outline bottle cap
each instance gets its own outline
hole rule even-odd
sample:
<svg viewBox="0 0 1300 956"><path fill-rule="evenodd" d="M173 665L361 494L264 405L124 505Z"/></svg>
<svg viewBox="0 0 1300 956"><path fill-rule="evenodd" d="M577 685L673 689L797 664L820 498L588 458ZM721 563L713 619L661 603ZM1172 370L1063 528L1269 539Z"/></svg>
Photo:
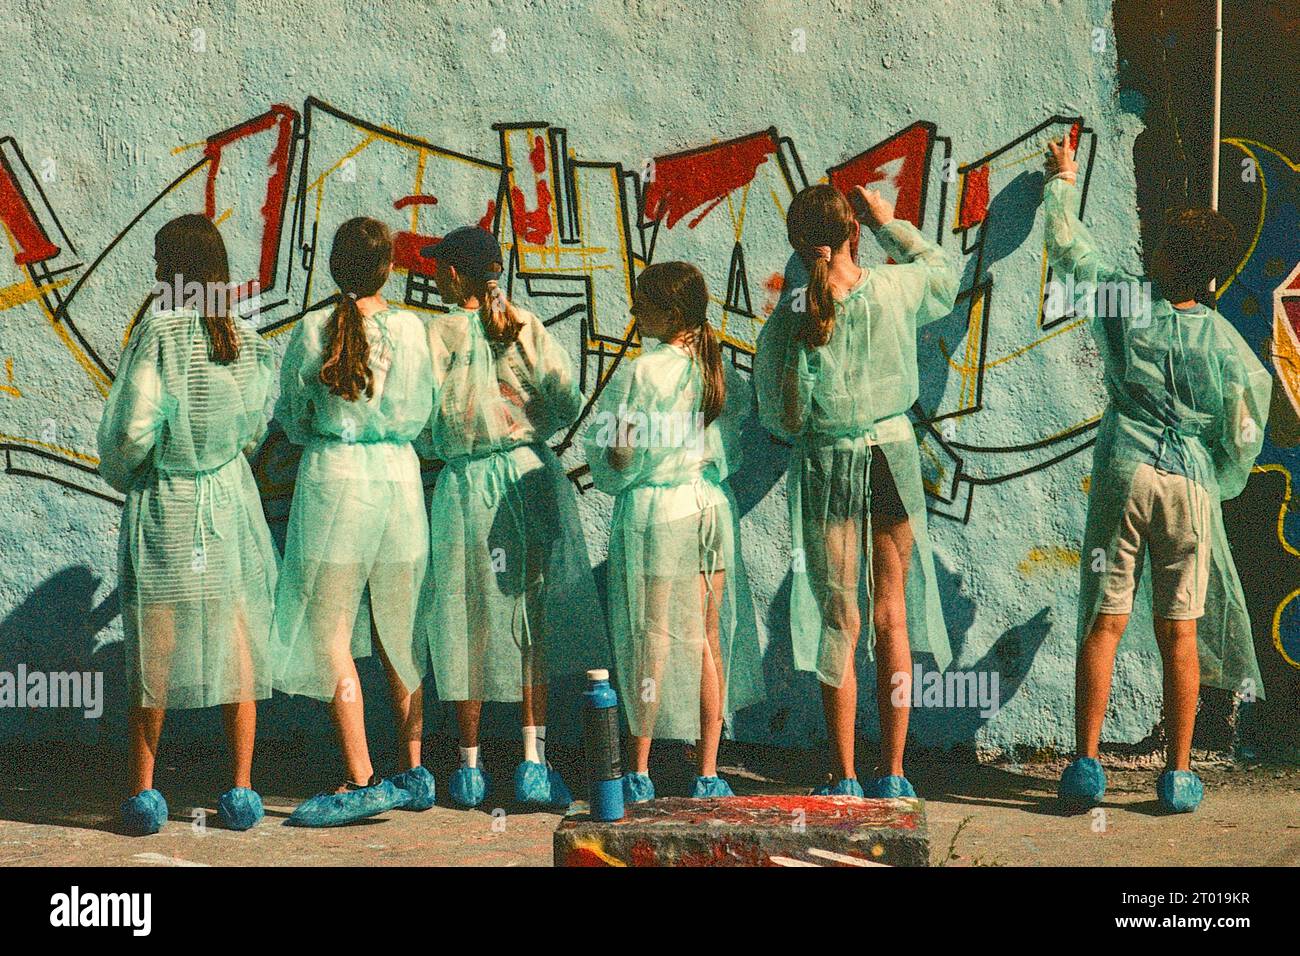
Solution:
<svg viewBox="0 0 1300 956"><path fill-rule="evenodd" d="M609 678L609 673L607 669L592 669L587 671L587 678L592 681L607 681Z"/></svg>

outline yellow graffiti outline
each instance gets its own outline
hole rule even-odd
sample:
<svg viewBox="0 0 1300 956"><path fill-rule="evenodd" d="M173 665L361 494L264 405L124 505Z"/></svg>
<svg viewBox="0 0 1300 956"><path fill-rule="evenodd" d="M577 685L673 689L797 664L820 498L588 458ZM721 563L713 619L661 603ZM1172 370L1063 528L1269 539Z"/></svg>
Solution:
<svg viewBox="0 0 1300 956"><path fill-rule="evenodd" d="M1277 521L1277 534L1278 540L1284 550L1291 555L1300 556L1300 551L1287 540L1285 533L1285 519L1288 511L1292 493L1292 477L1289 469L1279 464L1255 465L1251 472L1256 473L1278 472L1282 474L1285 480L1284 494ZM1275 648L1285 661L1293 667L1300 668L1300 662L1290 657L1284 649L1280 631L1282 614L1286 606L1300 594L1300 587L1286 596L1276 607L1272 621L1272 638Z"/></svg>
<svg viewBox="0 0 1300 956"><path fill-rule="evenodd" d="M1255 164L1260 176L1261 195L1259 215L1254 234L1247 250L1233 274L1215 291L1216 300L1223 295L1243 270L1253 256L1264 227L1268 204L1268 184L1262 168L1252 147L1272 153L1293 171L1300 174L1300 164L1295 163L1277 149L1257 141L1237 138L1222 139L1223 143L1235 146L1248 156Z"/></svg>

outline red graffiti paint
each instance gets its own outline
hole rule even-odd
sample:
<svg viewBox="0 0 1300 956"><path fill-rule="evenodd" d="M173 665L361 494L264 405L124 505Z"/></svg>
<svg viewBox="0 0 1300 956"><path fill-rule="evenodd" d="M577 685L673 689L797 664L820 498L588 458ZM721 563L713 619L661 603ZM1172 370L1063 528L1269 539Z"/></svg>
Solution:
<svg viewBox="0 0 1300 956"><path fill-rule="evenodd" d="M644 218L648 221L663 221L670 230L684 217L703 206L702 211L688 223L688 228L694 228L733 191L753 181L760 165L778 149L770 132L764 131L719 144L655 159L651 178L644 195Z"/></svg>
<svg viewBox="0 0 1300 956"><path fill-rule="evenodd" d="M421 195L411 195L405 196L395 201L393 205L395 210L399 210L413 206L437 205L438 201L435 196L419 194Z"/></svg>
<svg viewBox="0 0 1300 956"><path fill-rule="evenodd" d="M534 138L534 144L529 154L530 163L535 173L539 176L545 172L546 168L546 148L544 139L540 134Z"/></svg>
<svg viewBox="0 0 1300 956"><path fill-rule="evenodd" d="M216 182L224 149L234 143L277 126L277 138L268 158L269 172L264 202L260 210L263 228L258 277L254 281L241 284L236 293L237 299L270 288L274 280L274 266L282 229L284 201L288 179L288 158L298 114L291 106L276 103L268 112L211 137L205 142L204 153L209 161L205 189L205 216L216 218Z"/></svg>
<svg viewBox="0 0 1300 956"><path fill-rule="evenodd" d="M434 275L436 264L432 257L425 257L421 250L426 247L438 243L439 238L408 231L399 231L393 235L393 260L395 267L424 275Z"/></svg>
<svg viewBox="0 0 1300 956"><path fill-rule="evenodd" d="M1284 311L1291 326L1298 336L1300 336L1300 299L1292 298L1284 298L1282 301Z"/></svg>
<svg viewBox="0 0 1300 956"><path fill-rule="evenodd" d="M989 186L990 166L984 165L968 171L965 175L960 208L959 229L968 229L983 222L987 214L989 202Z"/></svg>
<svg viewBox="0 0 1300 956"><path fill-rule="evenodd" d="M18 247L14 257L15 264L21 267L55 258L61 249L52 243L39 223L28 201L17 185L6 162L0 162L0 220L9 231Z"/></svg>
<svg viewBox="0 0 1300 956"><path fill-rule="evenodd" d="M1081 123L1074 123L1071 127L1069 145L1072 152L1077 151L1082 129Z"/></svg>
<svg viewBox="0 0 1300 956"><path fill-rule="evenodd" d="M477 225L481 228L490 231L492 231L496 213L496 204L495 200L488 200L487 207L484 216L478 221Z"/></svg>
<svg viewBox="0 0 1300 956"><path fill-rule="evenodd" d="M549 188L545 180L539 179L536 184L537 196L537 209L530 211L527 207L527 202L522 190L517 187L511 188L511 211L513 227L517 235L527 242L536 245L543 244L551 234L552 224L549 213L551 200Z"/></svg>
<svg viewBox="0 0 1300 956"><path fill-rule="evenodd" d="M897 190L895 215L920 227L925 186L930 172L929 161L935 128L932 123L918 122L838 166L827 169L830 183L846 195L856 186L891 181Z"/></svg>

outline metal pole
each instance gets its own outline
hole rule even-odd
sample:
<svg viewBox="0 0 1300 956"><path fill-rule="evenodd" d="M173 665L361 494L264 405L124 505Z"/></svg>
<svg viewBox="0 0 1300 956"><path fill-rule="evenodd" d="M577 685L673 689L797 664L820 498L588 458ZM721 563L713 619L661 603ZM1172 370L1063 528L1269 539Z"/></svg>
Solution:
<svg viewBox="0 0 1300 956"><path fill-rule="evenodd" d="M1222 39L1223 35L1222 13L1223 11L1222 0L1216 0L1213 79L1212 148L1210 194L1210 207L1217 211L1219 203L1220 148L1221 128ZM1217 280L1211 279L1210 290L1212 294L1217 293Z"/></svg>
<svg viewBox="0 0 1300 956"><path fill-rule="evenodd" d="M1222 41L1223 35L1222 12L1222 0L1216 0L1213 87L1212 153L1210 206L1217 211L1219 198L1219 179L1221 124Z"/></svg>

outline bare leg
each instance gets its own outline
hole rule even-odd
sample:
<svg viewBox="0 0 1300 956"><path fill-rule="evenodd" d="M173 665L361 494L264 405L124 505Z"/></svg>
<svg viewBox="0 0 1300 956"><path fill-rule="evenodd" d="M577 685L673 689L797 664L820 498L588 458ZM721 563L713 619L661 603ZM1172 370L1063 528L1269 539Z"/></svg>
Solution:
<svg viewBox="0 0 1300 956"><path fill-rule="evenodd" d="M629 745L634 773L647 774L655 724L661 700L660 695L662 678L671 644L670 625L669 620L673 594L673 578L651 578L646 581L645 601L644 642L639 649L635 666L637 678L636 699L626 703L630 717L634 711L643 736L631 735Z"/></svg>
<svg viewBox="0 0 1300 956"><path fill-rule="evenodd" d="M704 611L704 637L701 668L700 703L700 719L701 737L697 745L698 775L704 777L717 777L717 758L723 726L723 701L725 697L725 679L720 643L720 604L723 593L725 572L713 573L711 583L706 575L701 575L700 584L701 607Z"/></svg>
<svg viewBox="0 0 1300 956"><path fill-rule="evenodd" d="M140 665L141 697L151 703L165 702L167 698L172 658L176 649L174 608L169 605L151 605L143 608L140 631L141 657ZM129 752L128 763L128 782L132 796L152 788L158 747L165 716L165 707L134 705L128 711Z"/></svg>
<svg viewBox="0 0 1300 956"><path fill-rule="evenodd" d="M545 547L536 544L528 549L527 568L533 572L527 584L526 610L531 637L529 645L524 648L522 661L523 669L522 676L521 727L545 726L547 711L547 673L545 651L545 585L540 570L546 566L547 555Z"/></svg>
<svg viewBox="0 0 1300 956"><path fill-rule="evenodd" d="M131 796L152 788L156 758L165 712L163 708L132 706L128 714L129 754L128 773Z"/></svg>
<svg viewBox="0 0 1300 956"><path fill-rule="evenodd" d="M255 701L249 700L223 705L223 721L228 744L232 757L233 787L251 788L251 770L254 748L257 709Z"/></svg>
<svg viewBox="0 0 1300 956"><path fill-rule="evenodd" d="M1075 690L1076 751L1078 756L1096 759L1099 754L1099 740L1109 697L1114 663L1117 647L1129 620L1129 614L1098 614L1079 651L1076 669Z"/></svg>
<svg viewBox="0 0 1300 956"><path fill-rule="evenodd" d="M349 654L345 667L337 684L331 710L344 760L345 769L350 781L359 784L367 783L374 773L368 749L365 727L364 702L359 679L354 663Z"/></svg>
<svg viewBox="0 0 1300 956"><path fill-rule="evenodd" d="M823 706L831 748L832 770L837 779L852 779L856 777L854 761L855 732L858 690L855 662L856 645L861 628L860 612L857 597L861 536L859 522L854 519L828 523L826 527L826 555L829 575L828 598L823 612L827 625L842 634L843 678L838 688L822 683Z"/></svg>
<svg viewBox="0 0 1300 956"><path fill-rule="evenodd" d="M1154 622L1157 641L1163 661L1163 681L1164 715L1167 744L1166 770L1190 770L1190 752L1195 723L1200 681L1199 656L1197 646L1197 620L1173 620L1158 618Z"/></svg>
<svg viewBox="0 0 1300 956"><path fill-rule="evenodd" d="M547 683L529 684L525 683L522 688L522 727L545 726L547 707L547 693L548 687Z"/></svg>
<svg viewBox="0 0 1300 956"><path fill-rule="evenodd" d="M631 736L630 741L630 747L632 762L632 769L634 773L648 774L648 763L651 750L652 738L648 736Z"/></svg>
<svg viewBox="0 0 1300 956"><path fill-rule="evenodd" d="M481 701L466 700L455 702L455 706L460 736L460 746L468 748L478 746L479 738L479 727L482 705Z"/></svg>
<svg viewBox="0 0 1300 956"><path fill-rule="evenodd" d="M422 764L423 702L422 685L408 691L392 664L378 636L372 615L372 639L378 651L388 681L396 728L398 771L405 771Z"/></svg>
<svg viewBox="0 0 1300 956"><path fill-rule="evenodd" d="M874 516L872 529L873 619L875 634L877 701L881 732L881 769L888 775L903 775L903 760L910 714L910 694L899 706L893 702L894 677L901 672L910 683L912 664L905 600L905 586L913 545L913 537L909 521Z"/></svg>
<svg viewBox="0 0 1300 956"><path fill-rule="evenodd" d="M251 788L251 771L254 749L257 716L252 655L246 621L242 616L237 619L235 637L241 695L243 699L223 706L223 723L232 760L233 787Z"/></svg>

